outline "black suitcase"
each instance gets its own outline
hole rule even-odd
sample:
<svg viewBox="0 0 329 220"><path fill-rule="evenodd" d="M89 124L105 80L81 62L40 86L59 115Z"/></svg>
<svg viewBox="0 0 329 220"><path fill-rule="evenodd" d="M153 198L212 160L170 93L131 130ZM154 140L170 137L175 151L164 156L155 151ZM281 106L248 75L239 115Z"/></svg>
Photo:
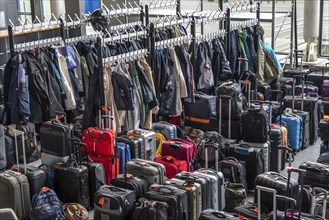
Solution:
<svg viewBox="0 0 329 220"><path fill-rule="evenodd" d="M233 120L229 121L229 120L222 119L221 122L221 134L223 137L231 139L236 140L241 140L242 138L242 127L241 120ZM219 132L219 124L218 117L212 117L210 121L209 130ZM229 122L231 122L231 127L230 132L228 131L229 127Z"/></svg>
<svg viewBox="0 0 329 220"><path fill-rule="evenodd" d="M320 146L320 155L329 151L329 148L328 141L323 141Z"/></svg>
<svg viewBox="0 0 329 220"><path fill-rule="evenodd" d="M60 200L64 203L78 203L88 209L90 205L89 190L88 168L86 166L80 165L74 160L70 160L65 164L56 164L54 169L55 181L55 190Z"/></svg>
<svg viewBox="0 0 329 220"><path fill-rule="evenodd" d="M268 141L269 123L267 119L267 115L263 108L249 108L247 111L242 114L242 131L243 136L242 140L246 142L259 143L264 143Z"/></svg>
<svg viewBox="0 0 329 220"><path fill-rule="evenodd" d="M149 182L145 179L137 177L134 177L134 176L130 174L126 174L126 178L125 179L125 174L121 174L111 180L111 185L121 188L128 189L134 191L135 191L136 197L137 200L142 197L143 197L144 193L148 191L149 186Z"/></svg>
<svg viewBox="0 0 329 220"><path fill-rule="evenodd" d="M173 186L165 185L161 185L153 184L148 192L145 193L145 198L149 199L150 200L154 200L168 203L169 207L167 210L168 218L168 219L175 220L188 220L188 200L186 191L177 188Z"/></svg>
<svg viewBox="0 0 329 220"><path fill-rule="evenodd" d="M105 185L100 187L98 191L95 193L94 216L94 220L102 220L106 219L115 220L121 220L130 219L136 205L136 197L135 192L127 189L124 189L112 186Z"/></svg>
<svg viewBox="0 0 329 220"><path fill-rule="evenodd" d="M54 155L59 157L63 157L69 155L71 152L71 140L69 139L73 138L73 125L71 124L67 124L66 121L66 116L64 123L60 122L57 116L57 120L53 121L48 121L43 123L40 129L40 143L42 151L46 153Z"/></svg>
<svg viewBox="0 0 329 220"><path fill-rule="evenodd" d="M329 165L319 163L315 162L304 162L298 167L301 169L302 169L306 170L306 174L304 180L305 185L310 185L313 187L319 187L324 189L329 190Z"/></svg>
<svg viewBox="0 0 329 220"><path fill-rule="evenodd" d="M323 81L325 80L329 80L329 74L324 74L324 72L314 72L310 73L307 77L307 80L311 82L313 82L314 86L318 87L319 89L319 95L322 95L322 89Z"/></svg>
<svg viewBox="0 0 329 220"><path fill-rule="evenodd" d="M199 218L199 220L239 220L241 219L238 215L229 213L224 211L220 211L212 209L205 209L207 210L203 210Z"/></svg>
<svg viewBox="0 0 329 220"><path fill-rule="evenodd" d="M94 203L94 195L95 193L101 186L106 184L106 177L104 168L103 164L99 163L88 162L86 165L88 168L88 176L89 190L90 202L90 206L93 207Z"/></svg>
<svg viewBox="0 0 329 220"><path fill-rule="evenodd" d="M321 154L317 160L318 163L329 165L329 152L324 152L326 153Z"/></svg>
<svg viewBox="0 0 329 220"><path fill-rule="evenodd" d="M262 93L264 96L264 100L270 100L271 98L271 96L270 92L271 88L270 85L266 84L262 84L264 85L259 85L258 88L258 92Z"/></svg>
<svg viewBox="0 0 329 220"><path fill-rule="evenodd" d="M303 131L302 136L303 138L301 148L304 149L308 148L310 144L310 124L310 113L305 111L295 110L293 110L293 114L294 114L301 117L303 119L302 121L302 125Z"/></svg>
<svg viewBox="0 0 329 220"><path fill-rule="evenodd" d="M142 199L139 199L136 205L136 207L132 215L132 219L130 220L166 220L168 219L167 214L168 205L166 202L162 202L151 200L151 201L144 198L140 198Z"/></svg>
<svg viewBox="0 0 329 220"><path fill-rule="evenodd" d="M37 142L36 137L35 126L33 123L29 122L23 122L25 123L20 123L16 124L16 130L24 132L24 136L26 161L28 163L35 161L40 158L40 153L38 149L37 148ZM19 161L23 163L22 156L23 158L22 146L22 142L19 138L18 141L18 145Z"/></svg>
<svg viewBox="0 0 329 220"><path fill-rule="evenodd" d="M246 168L244 163L239 162L236 158L232 157L226 157L226 158L219 162L219 169L223 174L226 182L233 183L241 183L244 185L245 189L247 189L246 174Z"/></svg>
<svg viewBox="0 0 329 220"><path fill-rule="evenodd" d="M314 144L317 140L318 136L318 126L319 114L318 107L319 109L318 102L318 97L306 97L303 102L304 106L303 111L309 112L310 116L309 131L310 129L310 144ZM285 96L283 100L284 104L284 108L292 108L293 96ZM294 108L298 110L301 110L302 102L302 98L300 97L295 97L295 101Z"/></svg>
<svg viewBox="0 0 329 220"><path fill-rule="evenodd" d="M287 195L287 190L288 178L278 173L274 172L267 172L257 176L255 183L256 186L261 186L274 189L276 190L278 195ZM270 211L272 211L273 205L273 195L267 192L261 192L261 204L265 205L269 210ZM298 198L299 190L299 186L297 180L292 179L290 182L289 193L291 197L297 200ZM279 204L278 205L277 209L284 210L284 206ZM255 194L254 198L255 204L257 201L257 194Z"/></svg>
<svg viewBox="0 0 329 220"><path fill-rule="evenodd" d="M240 161L244 162L246 166L246 180L248 188L248 190L254 190L254 186L255 180L257 176L258 175L264 172L264 163L263 150L260 148L254 148L248 145L244 144L240 145L231 145L229 148L229 156L234 157Z"/></svg>
<svg viewBox="0 0 329 220"><path fill-rule="evenodd" d="M144 152L141 151L144 149L143 144L143 139L141 138L134 137L132 136L122 135L116 138L116 139L125 143L129 144L130 148L131 155L131 159L135 159L139 158L140 159L144 158Z"/></svg>
<svg viewBox="0 0 329 220"><path fill-rule="evenodd" d="M305 76L309 74L310 74L310 70L308 69L296 69L298 70L291 69L287 69L289 70L285 70L283 75L284 77L293 78L296 76ZM300 84L301 82L300 78L298 81L297 79L297 84Z"/></svg>
<svg viewBox="0 0 329 220"><path fill-rule="evenodd" d="M200 184L202 193L202 210L205 209L210 208L211 206L210 200L207 198L211 198L212 191L211 190L210 185L209 181L210 182L209 178L191 173L183 171L183 172L178 173L175 177L177 179L185 180L189 180L194 182Z"/></svg>
<svg viewBox="0 0 329 220"><path fill-rule="evenodd" d="M324 142L328 142L329 140L329 120L325 119L322 119L319 124L319 129L321 140L326 141Z"/></svg>

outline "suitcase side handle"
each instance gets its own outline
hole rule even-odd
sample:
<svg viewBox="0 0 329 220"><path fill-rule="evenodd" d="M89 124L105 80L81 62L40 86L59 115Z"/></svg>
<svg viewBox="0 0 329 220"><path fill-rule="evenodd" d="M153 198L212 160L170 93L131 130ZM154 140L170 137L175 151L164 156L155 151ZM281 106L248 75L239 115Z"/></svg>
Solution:
<svg viewBox="0 0 329 220"><path fill-rule="evenodd" d="M91 139L95 141L101 140L103 136L103 132L100 132L100 134L98 138L93 136L93 132L90 130L89 129L88 134L90 138Z"/></svg>
<svg viewBox="0 0 329 220"><path fill-rule="evenodd" d="M173 143L169 143L168 148L174 151L180 151L182 147L180 142L175 142Z"/></svg>
<svg viewBox="0 0 329 220"><path fill-rule="evenodd" d="M155 188L155 189L157 192L166 193L166 194L170 193L174 193L174 190L168 187L162 185Z"/></svg>

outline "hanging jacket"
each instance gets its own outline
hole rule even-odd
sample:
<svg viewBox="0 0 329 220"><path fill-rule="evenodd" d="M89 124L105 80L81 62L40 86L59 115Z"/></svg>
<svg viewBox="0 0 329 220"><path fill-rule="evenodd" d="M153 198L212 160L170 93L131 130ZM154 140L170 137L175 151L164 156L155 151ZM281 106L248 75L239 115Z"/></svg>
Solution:
<svg viewBox="0 0 329 220"><path fill-rule="evenodd" d="M213 39L212 44L213 51L212 68L214 75L214 81L215 87L219 86L220 82L221 81L225 81L232 78L232 72L223 47L222 42L218 39Z"/></svg>
<svg viewBox="0 0 329 220"><path fill-rule="evenodd" d="M195 75L196 79L195 77L196 86L197 90L202 90L206 89L207 90L213 88L214 84L214 76L212 70L211 64L211 60L209 54L210 52L208 47L205 42L200 42L197 49L197 53Z"/></svg>
<svg viewBox="0 0 329 220"><path fill-rule="evenodd" d="M116 104L117 110L122 110L124 111L133 110L133 104L132 100L133 92L133 85L127 77L118 73L119 72L112 72L112 84L114 92L113 96Z"/></svg>
<svg viewBox="0 0 329 220"><path fill-rule="evenodd" d="M55 57L55 52L53 51L48 53L49 55L50 60L51 64L51 67L54 74L54 76L58 85L60 89L61 95L61 99L66 99L66 94L63 83L62 78L58 70L58 63L56 58Z"/></svg>
<svg viewBox="0 0 329 220"><path fill-rule="evenodd" d="M190 75L191 73L189 58L187 53L183 47L181 46L176 46L175 49L175 51L177 55L179 61L186 85L187 93L188 97L191 97L191 95L193 92L191 89Z"/></svg>
<svg viewBox="0 0 329 220"><path fill-rule="evenodd" d="M238 44L239 46L238 39L236 31L231 31L230 34L230 57L228 58L230 63L230 68L232 72L234 78L237 74L238 76L238 57L240 56L239 49Z"/></svg>
<svg viewBox="0 0 329 220"><path fill-rule="evenodd" d="M40 65L42 68L46 78L48 90L50 101L48 108L49 110L48 114L43 115L43 120L46 121L51 117L55 117L56 116L56 112L63 112L64 110L62 106L61 105L61 98L60 89L54 77L54 73L51 73L53 69L52 69L49 58L42 50L38 50L38 58Z"/></svg>
<svg viewBox="0 0 329 220"><path fill-rule="evenodd" d="M256 73L257 69L257 63L256 65L257 58L255 46L255 37L256 37L254 32L254 27L249 27L247 30L247 36L246 41L250 56L250 58L248 58L249 66L251 72Z"/></svg>

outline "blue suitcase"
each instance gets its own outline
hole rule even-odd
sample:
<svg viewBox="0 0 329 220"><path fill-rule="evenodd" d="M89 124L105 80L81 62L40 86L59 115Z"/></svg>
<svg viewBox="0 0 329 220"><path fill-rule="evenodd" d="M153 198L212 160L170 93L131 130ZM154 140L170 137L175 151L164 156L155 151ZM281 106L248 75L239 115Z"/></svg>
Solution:
<svg viewBox="0 0 329 220"><path fill-rule="evenodd" d="M288 133L288 138L290 147L295 151L300 151L303 138L302 140L302 118L296 115L287 115L283 114L282 117L282 121L287 125ZM276 120L276 123L280 121L280 116L278 116Z"/></svg>
<svg viewBox="0 0 329 220"><path fill-rule="evenodd" d="M125 166L127 162L131 160L131 155L130 148L129 144L125 144L124 142L117 142L116 145L116 147L120 163L119 161L120 166L119 169L120 174L123 174L125 171Z"/></svg>

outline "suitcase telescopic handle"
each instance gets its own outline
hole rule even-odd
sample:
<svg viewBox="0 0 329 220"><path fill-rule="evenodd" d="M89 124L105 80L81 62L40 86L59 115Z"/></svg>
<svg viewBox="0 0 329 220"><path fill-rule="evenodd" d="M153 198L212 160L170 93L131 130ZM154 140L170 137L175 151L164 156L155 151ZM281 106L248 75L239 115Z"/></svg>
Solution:
<svg viewBox="0 0 329 220"><path fill-rule="evenodd" d="M320 193L324 195L323 201L322 212L322 218L325 219L326 219L327 202L328 196L328 191L322 188L318 187L314 187L312 191L312 193L315 197L317 193ZM315 204L313 204L311 208L311 214L314 215L315 215Z"/></svg>
<svg viewBox="0 0 329 220"><path fill-rule="evenodd" d="M272 193L273 195L273 210L275 210L277 209L277 203L276 199L277 191L274 189L261 186L256 185L257 195L257 200L258 212L257 210L258 218L260 220L261 218L261 193L262 191ZM277 216L276 210L274 213L274 218L272 219L276 220L276 214Z"/></svg>

